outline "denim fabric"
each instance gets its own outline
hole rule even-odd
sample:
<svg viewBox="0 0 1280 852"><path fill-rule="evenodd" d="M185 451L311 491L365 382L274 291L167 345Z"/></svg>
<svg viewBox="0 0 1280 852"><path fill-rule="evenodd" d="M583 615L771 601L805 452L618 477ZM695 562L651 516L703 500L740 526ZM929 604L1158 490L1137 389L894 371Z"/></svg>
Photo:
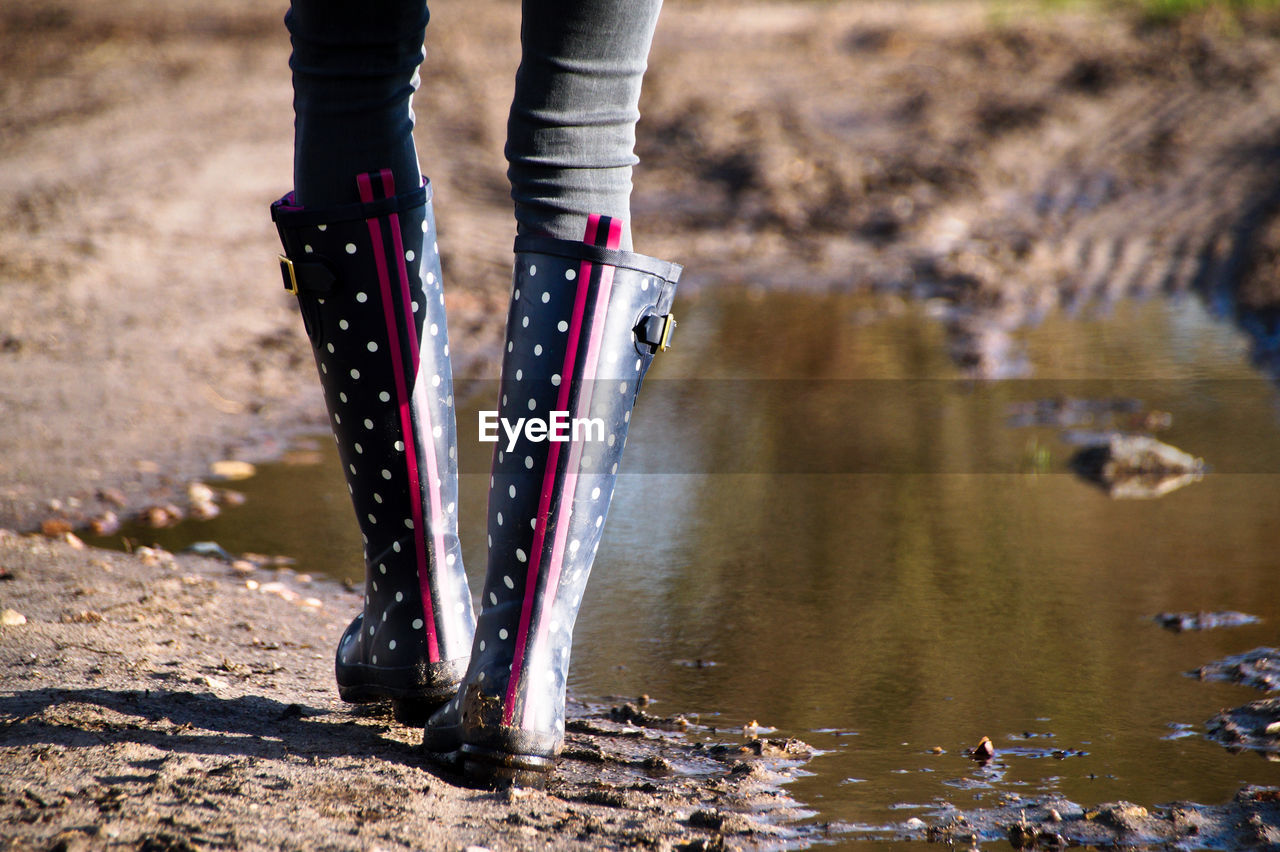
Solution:
<svg viewBox="0 0 1280 852"><path fill-rule="evenodd" d="M508 127L506 152L518 231L581 240L588 214L597 213L628 220L639 91L662 0L522 0L522 55ZM300 204L321 207L355 200L354 174L390 167L396 174L398 192L415 187L420 179L412 132L411 98L416 88L428 11L424 0L293 0L285 21L291 34L295 119L295 190Z"/></svg>
<svg viewBox="0 0 1280 852"><path fill-rule="evenodd" d="M416 91L428 13L425 0L295 0L284 20L291 34L295 121L294 186L298 203L310 207L324 207L358 201L355 175L390 168L395 173L398 193L417 188L421 181L413 135L412 94Z"/></svg>
<svg viewBox="0 0 1280 852"><path fill-rule="evenodd" d="M581 240L588 214L597 213L629 221L629 202L641 82L662 0L522 0L522 55L508 126L507 146L508 172L520 232ZM630 234L624 231L622 248L630 250Z"/></svg>

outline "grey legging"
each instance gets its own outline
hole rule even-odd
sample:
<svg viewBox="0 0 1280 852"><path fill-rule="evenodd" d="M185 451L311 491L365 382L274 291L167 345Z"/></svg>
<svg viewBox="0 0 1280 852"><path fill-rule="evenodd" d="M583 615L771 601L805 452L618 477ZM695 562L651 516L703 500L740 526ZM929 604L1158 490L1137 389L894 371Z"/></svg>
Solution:
<svg viewBox="0 0 1280 852"><path fill-rule="evenodd" d="M662 0L524 0L522 7L522 54L509 121L506 154L519 232L581 240L587 215L596 213L628 220L639 91ZM425 0L293 0L285 21L291 34L295 119L294 186L300 205L318 208L355 201L355 174L391 167L397 179L397 193L416 187L420 180L410 102L417 85L428 12Z"/></svg>

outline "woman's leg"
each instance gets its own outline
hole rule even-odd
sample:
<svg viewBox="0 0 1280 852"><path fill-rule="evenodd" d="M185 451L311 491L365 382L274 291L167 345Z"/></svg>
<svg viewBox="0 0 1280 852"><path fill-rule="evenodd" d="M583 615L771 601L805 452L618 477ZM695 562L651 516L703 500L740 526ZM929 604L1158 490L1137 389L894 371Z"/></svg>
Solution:
<svg viewBox="0 0 1280 852"><path fill-rule="evenodd" d="M429 186L421 180L414 149L409 102L415 87L427 10L423 2L295 0L286 20L292 33L296 115L296 190L271 208L286 252L280 259L285 285L297 298L318 367L334 435L364 544L365 604L339 642L334 667L341 697L352 703L392 699L398 718L417 720L452 696L466 665L475 623L457 536L457 440L443 293Z"/></svg>
<svg viewBox="0 0 1280 852"><path fill-rule="evenodd" d="M509 121L506 153L519 233L580 241L590 214L604 215L623 222L622 249L632 248L629 228L632 167L638 162L633 150L641 85L662 0L523 0L522 55Z"/></svg>
<svg viewBox="0 0 1280 852"><path fill-rule="evenodd" d="M325 207L359 200L353 176L386 168L394 172L397 194L417 189L421 178L412 133L414 121L410 100L418 85L418 67L423 57L423 37L429 15L425 0L294 0L285 20L291 36L295 119L294 185L297 203L309 207Z"/></svg>
<svg viewBox="0 0 1280 852"><path fill-rule="evenodd" d="M563 741L566 679L573 626L601 536L640 383L656 352L665 347L672 325L670 306L681 267L632 253L627 225L639 87L660 3L654 0L525 0L522 58L507 149L519 228L499 398L499 416L510 424L527 417L595 424L584 432L500 446L494 456L488 507L488 565L470 663L457 698L430 719L423 742L429 751L460 751L464 772L474 780L538 783L550 769Z"/></svg>

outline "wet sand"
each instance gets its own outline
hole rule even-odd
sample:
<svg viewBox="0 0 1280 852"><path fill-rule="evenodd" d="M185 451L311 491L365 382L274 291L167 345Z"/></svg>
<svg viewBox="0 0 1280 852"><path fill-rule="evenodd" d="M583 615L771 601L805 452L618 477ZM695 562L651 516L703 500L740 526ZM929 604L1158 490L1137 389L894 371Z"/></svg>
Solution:
<svg viewBox="0 0 1280 852"><path fill-rule="evenodd" d="M548 789L497 792L467 789L420 753L421 730L394 722L385 708L344 706L332 689L332 641L358 604L359 596L330 582L311 582L285 571L237 571L221 562L160 552L112 553L33 537L0 537L5 621L0 632L0 766L0 848L458 849L470 844L508 850L552 843L557 848L720 848L726 837L751 845L777 845L800 835L780 824L798 810L777 786L809 756L803 744L711 735L697 723L628 704L606 707L571 706L565 754Z"/></svg>

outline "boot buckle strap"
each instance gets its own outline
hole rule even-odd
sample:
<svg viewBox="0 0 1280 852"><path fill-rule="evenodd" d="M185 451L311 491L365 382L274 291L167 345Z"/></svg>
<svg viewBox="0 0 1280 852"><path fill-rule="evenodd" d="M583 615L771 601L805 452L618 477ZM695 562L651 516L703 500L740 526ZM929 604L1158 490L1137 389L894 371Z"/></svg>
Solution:
<svg viewBox="0 0 1280 852"><path fill-rule="evenodd" d="M283 281L284 289L292 294L307 293L326 294L333 290L336 278L324 263L308 261L295 261L282 254L278 256Z"/></svg>
<svg viewBox="0 0 1280 852"><path fill-rule="evenodd" d="M651 347L652 352L666 351L670 345L670 339L677 323L673 314L669 313L664 315L650 314L642 318L634 330L639 340Z"/></svg>
<svg viewBox="0 0 1280 852"><path fill-rule="evenodd" d="M296 271L294 264L290 259L283 255L278 256L284 284L284 289L294 295L298 294L298 285Z"/></svg>

